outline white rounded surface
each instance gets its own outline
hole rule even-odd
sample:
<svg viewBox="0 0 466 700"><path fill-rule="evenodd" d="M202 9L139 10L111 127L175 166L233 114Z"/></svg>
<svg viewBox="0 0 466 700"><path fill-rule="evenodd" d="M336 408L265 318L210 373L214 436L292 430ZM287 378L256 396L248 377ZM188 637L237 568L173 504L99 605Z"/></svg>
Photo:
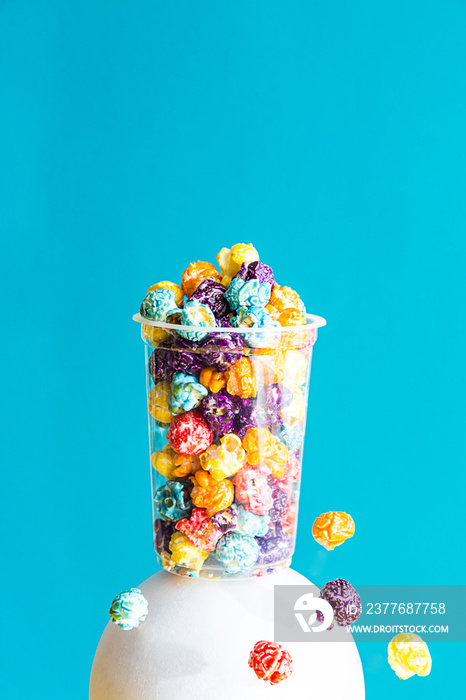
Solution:
<svg viewBox="0 0 466 700"><path fill-rule="evenodd" d="M355 643L287 643L282 645L290 652L294 662L294 670L290 678L274 686L257 678L248 664L249 653L259 639L273 640L273 585L305 585L310 583L305 577L289 569L279 573L252 580L236 581L216 581L183 578L161 571L139 586L149 603L149 613L145 622L131 631L123 631L110 621L105 629L95 654L90 683L90 700L179 700L184 697L194 700L260 700L264 698L306 700L317 698L355 700L364 700L364 679L358 652Z"/></svg>

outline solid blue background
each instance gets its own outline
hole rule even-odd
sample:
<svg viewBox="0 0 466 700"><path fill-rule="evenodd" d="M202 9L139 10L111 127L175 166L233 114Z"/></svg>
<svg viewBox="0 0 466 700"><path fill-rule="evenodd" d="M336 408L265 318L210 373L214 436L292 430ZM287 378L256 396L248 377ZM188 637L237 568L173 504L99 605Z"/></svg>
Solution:
<svg viewBox="0 0 466 700"><path fill-rule="evenodd" d="M466 4L464 0L334 0L202 2L105 0L81 2L6 0L0 2L2 269L4 395L1 420L4 460L2 516L6 534L2 624L6 637L2 685L6 698L84 699L93 656L113 595L153 574L143 346L132 318L148 286L162 278L177 280L189 261L213 260L221 246L252 241L281 282L297 287L310 310L328 319L315 348L298 547L293 566L320 585L340 575L354 583L464 583L463 520L464 311L466 132ZM464 645L432 644L433 669L429 678L399 681L386 662L386 645L361 644L368 698L436 698L457 690ZM312 541L309 525L316 515L330 509L349 511L356 520L356 537L331 554Z"/></svg>

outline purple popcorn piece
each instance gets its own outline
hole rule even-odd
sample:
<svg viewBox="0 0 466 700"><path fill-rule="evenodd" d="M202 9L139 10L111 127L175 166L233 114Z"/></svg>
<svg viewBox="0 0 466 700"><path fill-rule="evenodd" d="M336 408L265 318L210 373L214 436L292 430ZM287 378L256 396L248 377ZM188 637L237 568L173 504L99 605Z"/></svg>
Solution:
<svg viewBox="0 0 466 700"><path fill-rule="evenodd" d="M165 552L169 553L169 544L171 536L176 532L175 524L173 522L167 521L157 518L154 523L155 541L155 546L157 553L161 554Z"/></svg>
<svg viewBox="0 0 466 700"><path fill-rule="evenodd" d="M238 409L238 406L234 399L226 391L222 390L217 393L210 393L203 401L201 405L201 409L204 415L205 420L213 432L218 435L223 435L233 431L235 415Z"/></svg>
<svg viewBox="0 0 466 700"><path fill-rule="evenodd" d="M280 430L283 424L283 420L280 415L280 410L291 402L293 397L292 392L282 385L276 384L265 387L265 405L258 403L257 399L238 399L239 410L235 423L238 434L242 439L249 427L263 426L275 431Z"/></svg>
<svg viewBox="0 0 466 700"><path fill-rule="evenodd" d="M211 335L202 346L202 353L203 363L208 366L213 366L217 368L221 371L225 371L242 356L244 344L243 339L238 333L216 333Z"/></svg>
<svg viewBox="0 0 466 700"><path fill-rule="evenodd" d="M255 538L260 547L260 562L267 564L274 563L288 558L292 552L292 544L291 540L283 536L267 537L259 537Z"/></svg>
<svg viewBox="0 0 466 700"><path fill-rule="evenodd" d="M183 372L187 374L195 374L199 372L204 365L203 356L202 352L199 350L200 344L185 338L180 337L176 337L173 345L169 354L168 360L173 370Z"/></svg>
<svg viewBox="0 0 466 700"><path fill-rule="evenodd" d="M229 531L237 528L237 513L236 508L237 507L233 506L225 510L221 511L214 514L210 519L212 524L219 530L224 534Z"/></svg>
<svg viewBox="0 0 466 700"><path fill-rule="evenodd" d="M149 372L155 384L156 383L171 376L173 374L173 370L170 365L170 353L171 341L164 341L157 347L153 351L149 359Z"/></svg>
<svg viewBox="0 0 466 700"><path fill-rule="evenodd" d="M220 319L227 316L230 312L230 308L227 301L224 296L225 292L225 287L221 284L211 279L206 279L200 283L196 290L189 299L195 299L199 302L209 307L217 319Z"/></svg>
<svg viewBox="0 0 466 700"><path fill-rule="evenodd" d="M281 521L290 504L290 502L285 492L276 485L273 485L273 478L269 480L269 482L272 488L272 493L273 507L269 511L269 515L272 522L277 523Z"/></svg>
<svg viewBox="0 0 466 700"><path fill-rule="evenodd" d="M255 261L249 264L243 263L239 271L235 277L239 277L245 281L248 281L252 279L257 279L260 283L267 282L273 287L275 284L274 276L272 268L259 261Z"/></svg>
<svg viewBox="0 0 466 700"><path fill-rule="evenodd" d="M327 583L320 591L319 597L329 602L334 611L334 620L341 626L347 627L355 622L361 614L362 610L360 596L351 584L347 581L343 579L336 579L335 581Z"/></svg>

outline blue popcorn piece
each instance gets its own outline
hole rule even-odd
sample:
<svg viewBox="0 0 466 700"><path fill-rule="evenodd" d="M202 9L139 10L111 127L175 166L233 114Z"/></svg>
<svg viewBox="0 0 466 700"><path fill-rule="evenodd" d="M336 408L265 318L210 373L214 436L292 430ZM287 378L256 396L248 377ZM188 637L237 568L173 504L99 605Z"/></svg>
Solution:
<svg viewBox="0 0 466 700"><path fill-rule="evenodd" d="M196 300L188 300L185 304L181 313L180 324L183 326L193 326L211 328L217 326L215 317L211 309L206 305L201 303ZM177 330L178 334L182 337L195 342L199 342L208 334L208 330L204 331L193 331Z"/></svg>
<svg viewBox="0 0 466 700"><path fill-rule="evenodd" d="M174 415L189 411L199 406L203 398L207 396L208 392L207 388L198 383L195 376L181 372L176 372L173 376L171 387L171 393L169 401L169 411Z"/></svg>
<svg viewBox="0 0 466 700"><path fill-rule="evenodd" d="M277 437L284 443L291 453L295 453L299 451L303 441L303 429L298 425L292 426L284 425L281 429L277 434Z"/></svg>
<svg viewBox="0 0 466 700"><path fill-rule="evenodd" d="M231 321L231 325L238 328L244 327L247 328L258 328L258 333L252 333L244 334L244 341L251 347L273 347L276 334L273 329L281 327L280 323L272 318L267 309L259 306L254 306L250 307L240 307L236 315Z"/></svg>
<svg viewBox="0 0 466 700"><path fill-rule="evenodd" d="M169 480L155 492L154 501L155 506L163 519L174 522L189 516L192 509L192 502L186 484L178 481Z"/></svg>
<svg viewBox="0 0 466 700"><path fill-rule="evenodd" d="M176 304L174 293L170 290L161 288L149 292L143 301L140 308L140 313L143 317L154 321L165 322L169 314L179 310Z"/></svg>
<svg viewBox="0 0 466 700"><path fill-rule="evenodd" d="M271 293L271 285L267 282L261 282L256 279L252 279L245 281L239 277L233 279L229 285L225 295L231 309L236 310L242 307L264 307L269 301Z"/></svg>
<svg viewBox="0 0 466 700"><path fill-rule="evenodd" d="M122 592L115 597L112 603L109 611L112 621L124 630L129 630L136 627L147 618L148 610L148 602L142 594L141 590L137 588L133 588Z"/></svg>
<svg viewBox="0 0 466 700"><path fill-rule="evenodd" d="M254 538L247 535L243 535L236 531L229 531L218 542L214 554L215 558L223 564L227 574L233 574L248 570L253 567L259 557L260 551L259 546Z"/></svg>
<svg viewBox="0 0 466 700"><path fill-rule="evenodd" d="M268 516L260 516L249 511L242 506L237 506L237 528L240 534L252 537L264 537L267 533L269 529L270 517Z"/></svg>

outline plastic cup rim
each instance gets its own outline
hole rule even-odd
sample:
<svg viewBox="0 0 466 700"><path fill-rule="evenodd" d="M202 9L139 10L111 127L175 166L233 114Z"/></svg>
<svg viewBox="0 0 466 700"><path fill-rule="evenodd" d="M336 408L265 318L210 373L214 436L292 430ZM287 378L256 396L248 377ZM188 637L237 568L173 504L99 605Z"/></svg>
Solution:
<svg viewBox="0 0 466 700"><path fill-rule="evenodd" d="M133 315L132 319L138 323L155 327L164 330L173 330L194 332L199 331L206 333L239 333L237 334L265 332L266 333L274 332L278 333L287 332L296 332L302 330L308 330L320 328L326 325L326 320L322 317L312 314L306 314L306 318L309 322L303 325L297 326L263 327L265 328L249 327L232 328L226 327L192 326L180 325L171 323L155 321L145 318L139 313Z"/></svg>

